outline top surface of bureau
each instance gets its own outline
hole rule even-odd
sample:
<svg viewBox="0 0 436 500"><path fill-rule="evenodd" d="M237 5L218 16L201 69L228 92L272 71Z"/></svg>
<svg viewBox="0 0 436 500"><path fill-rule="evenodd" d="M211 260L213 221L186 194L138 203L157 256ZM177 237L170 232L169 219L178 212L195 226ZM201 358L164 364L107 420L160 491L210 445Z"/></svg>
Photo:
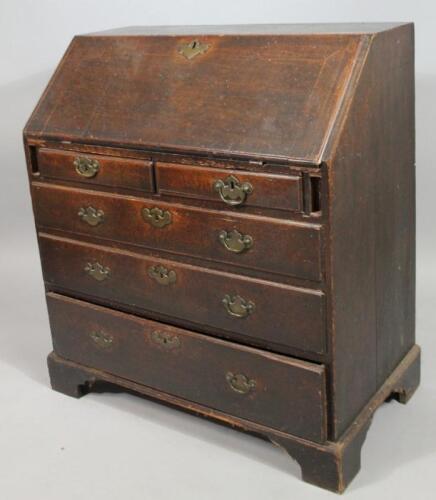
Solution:
<svg viewBox="0 0 436 500"><path fill-rule="evenodd" d="M261 162L278 161L317 165L322 162L325 150L338 126L344 101L353 78L354 63L360 56L369 36L360 30L356 33L328 32L306 33L301 30L272 28L254 29L237 34L225 29L221 33L211 28L194 29L183 32L163 33L120 32L113 36L104 33L75 37L26 128L27 136L75 142L88 142L110 146L134 147L154 151L175 151L190 154L254 159Z"/></svg>

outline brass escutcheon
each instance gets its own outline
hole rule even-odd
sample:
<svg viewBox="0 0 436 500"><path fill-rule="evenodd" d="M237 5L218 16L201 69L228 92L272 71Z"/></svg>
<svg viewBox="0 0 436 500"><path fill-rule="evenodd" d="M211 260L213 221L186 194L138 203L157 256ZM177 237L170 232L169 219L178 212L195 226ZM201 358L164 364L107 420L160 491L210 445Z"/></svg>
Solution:
<svg viewBox="0 0 436 500"><path fill-rule="evenodd" d="M103 332L94 331L90 333L90 337L95 343L97 345L102 348L107 348L111 346L113 342L113 337L110 335Z"/></svg>
<svg viewBox="0 0 436 500"><path fill-rule="evenodd" d="M256 380L250 379L245 375L240 373L238 374L234 374L231 372L227 372L226 379L228 383L232 390L238 393L242 394L246 394L255 389L256 385Z"/></svg>
<svg viewBox="0 0 436 500"><path fill-rule="evenodd" d="M78 212L78 214L82 221L94 227L100 225L104 220L104 212L91 206L86 207L81 207Z"/></svg>
<svg viewBox="0 0 436 500"><path fill-rule="evenodd" d="M255 304L251 301L246 300L238 295L232 296L226 294L222 301L227 311L231 316L239 318L245 318L251 314L255 309Z"/></svg>
<svg viewBox="0 0 436 500"><path fill-rule="evenodd" d="M195 39L180 47L179 52L182 55L187 59L190 60L199 55L205 53L208 49L210 45L200 42L199 40Z"/></svg>
<svg viewBox="0 0 436 500"><path fill-rule="evenodd" d="M214 182L213 186L214 190L218 192L222 200L227 204L231 206L237 206L243 204L246 200L248 195L253 192L253 188L251 184L247 182L241 183L235 176L231 175L224 180L220 179Z"/></svg>
<svg viewBox="0 0 436 500"><path fill-rule="evenodd" d="M219 240L228 251L235 253L241 253L249 249L253 246L253 238L249 235L243 235L236 230L229 231L222 230L219 234Z"/></svg>
<svg viewBox="0 0 436 500"><path fill-rule="evenodd" d="M176 348L180 346L180 340L178 336L169 334L170 333L159 331L153 331L151 335L152 341L158 345L168 350Z"/></svg>
<svg viewBox="0 0 436 500"><path fill-rule="evenodd" d="M176 282L176 272L172 270L169 270L165 267L161 265L155 265L157 266L152 266L148 269L148 273L150 277L156 281L161 285L168 285L172 284Z"/></svg>
<svg viewBox="0 0 436 500"><path fill-rule="evenodd" d="M89 262L85 265L84 271L97 281L101 282L108 278L110 275L110 269L109 267L105 267L99 263L97 262L93 263Z"/></svg>
<svg viewBox="0 0 436 500"><path fill-rule="evenodd" d="M149 209L150 208L143 208L142 213L143 219L154 227L159 228L163 228L171 223L172 219L170 211L163 210L157 207Z"/></svg>
<svg viewBox="0 0 436 500"><path fill-rule="evenodd" d="M86 157L76 157L73 163L75 167L76 172L80 175L86 178L90 178L95 177L99 170L99 163L97 160Z"/></svg>

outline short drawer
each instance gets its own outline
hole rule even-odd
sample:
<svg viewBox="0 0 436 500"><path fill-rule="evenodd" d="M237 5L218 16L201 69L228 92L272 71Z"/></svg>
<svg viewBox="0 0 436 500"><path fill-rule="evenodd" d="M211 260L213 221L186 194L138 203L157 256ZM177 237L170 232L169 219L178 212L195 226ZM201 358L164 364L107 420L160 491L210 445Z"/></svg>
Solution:
<svg viewBox="0 0 436 500"><path fill-rule="evenodd" d="M270 353L173 327L58 295L49 293L47 299L55 352L64 358L93 367L153 388L281 431L320 443L326 440L326 420L325 370L324 366Z"/></svg>
<svg viewBox="0 0 436 500"><path fill-rule="evenodd" d="M40 148L37 152L37 162L40 175L45 178L84 183L90 185L129 189L147 192L153 192L154 188L153 179L153 167L150 161L91 154L45 148Z"/></svg>
<svg viewBox="0 0 436 500"><path fill-rule="evenodd" d="M37 183L33 183L33 193L37 226L84 234L178 254L284 275L317 281L321 279L321 264L320 225L293 222L271 218L209 210L145 199Z"/></svg>
<svg viewBox="0 0 436 500"><path fill-rule="evenodd" d="M224 207L253 207L275 209L291 211L302 211L302 181L301 176L293 175L283 175L256 173L244 171L199 167L172 163L156 162L157 189L162 194L221 202Z"/></svg>
<svg viewBox="0 0 436 500"><path fill-rule="evenodd" d="M206 326L209 330L224 331L229 338L234 334L242 336L256 345L273 347L278 351L285 352L290 348L324 354L326 348L324 312L324 296L322 292L287 286L194 266L63 238L41 234L40 239L40 249L45 281L49 286L97 298L108 303L115 302L198 324L199 330Z"/></svg>

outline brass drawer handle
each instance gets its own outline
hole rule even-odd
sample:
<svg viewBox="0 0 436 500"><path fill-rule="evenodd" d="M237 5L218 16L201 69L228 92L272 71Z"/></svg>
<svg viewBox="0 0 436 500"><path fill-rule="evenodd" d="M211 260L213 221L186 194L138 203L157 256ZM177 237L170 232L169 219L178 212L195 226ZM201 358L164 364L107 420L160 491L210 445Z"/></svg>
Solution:
<svg viewBox="0 0 436 500"><path fill-rule="evenodd" d="M226 294L222 301L227 311L231 316L239 318L244 318L248 316L255 311L255 305L252 301L248 301L238 295L232 296Z"/></svg>
<svg viewBox="0 0 436 500"><path fill-rule="evenodd" d="M239 231L235 230L229 232L222 230L219 234L219 240L228 251L235 253L241 253L249 249L253 246L253 238L249 235L242 235Z"/></svg>
<svg viewBox="0 0 436 500"><path fill-rule="evenodd" d="M180 340L178 336L170 334L166 332L157 331L153 331L151 335L152 341L156 344L168 350L174 349L180 347Z"/></svg>
<svg viewBox="0 0 436 500"><path fill-rule="evenodd" d="M99 163L97 160L86 157L76 157L73 163L75 167L76 172L80 175L86 178L91 178L97 175L99 168Z"/></svg>
<svg viewBox="0 0 436 500"><path fill-rule="evenodd" d="M97 226L103 222L105 218L103 211L90 206L86 207L81 207L78 212L78 214L81 220L94 227Z"/></svg>
<svg viewBox="0 0 436 500"><path fill-rule="evenodd" d="M94 263L88 262L83 270L87 273L93 278L97 281L101 282L108 278L110 275L110 269L109 267L105 267L99 263L97 262Z"/></svg>
<svg viewBox="0 0 436 500"><path fill-rule="evenodd" d="M148 269L148 273L150 277L156 281L161 285L168 285L172 284L176 282L176 272L172 270L169 270L165 267L161 265L155 265L157 266L152 266Z"/></svg>
<svg viewBox="0 0 436 500"><path fill-rule="evenodd" d="M251 184L247 182L241 183L237 178L231 175L224 180L220 179L214 182L213 186L214 190L218 192L222 201L229 205L233 206L237 206L243 204L246 200L247 196L253 192L253 188Z"/></svg>
<svg viewBox="0 0 436 500"><path fill-rule="evenodd" d="M113 339L114 340L112 336L103 332L94 331L90 333L90 338L94 341L96 345L102 348L106 348L110 347L113 343Z"/></svg>
<svg viewBox="0 0 436 500"><path fill-rule="evenodd" d="M231 371L226 374L226 379L231 389L236 392L242 394L246 394L255 389L256 385L256 381L248 378L248 377L241 373L237 374L233 374Z"/></svg>
<svg viewBox="0 0 436 500"><path fill-rule="evenodd" d="M165 211L157 207L149 209L150 208L143 208L142 213L143 219L154 227L159 228L163 228L168 225L172 222L172 217L170 212L165 210Z"/></svg>

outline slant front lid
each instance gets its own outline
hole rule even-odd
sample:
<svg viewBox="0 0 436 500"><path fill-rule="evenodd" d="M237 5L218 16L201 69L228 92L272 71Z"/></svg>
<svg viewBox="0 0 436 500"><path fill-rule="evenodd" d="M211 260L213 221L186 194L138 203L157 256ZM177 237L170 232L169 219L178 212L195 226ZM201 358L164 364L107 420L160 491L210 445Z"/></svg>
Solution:
<svg viewBox="0 0 436 500"><path fill-rule="evenodd" d="M26 133L30 136L90 143L252 158L290 160L317 164L321 161L323 149L331 133L349 81L363 35L343 34L204 34L162 35L122 34L103 34L75 37L27 126Z"/></svg>

